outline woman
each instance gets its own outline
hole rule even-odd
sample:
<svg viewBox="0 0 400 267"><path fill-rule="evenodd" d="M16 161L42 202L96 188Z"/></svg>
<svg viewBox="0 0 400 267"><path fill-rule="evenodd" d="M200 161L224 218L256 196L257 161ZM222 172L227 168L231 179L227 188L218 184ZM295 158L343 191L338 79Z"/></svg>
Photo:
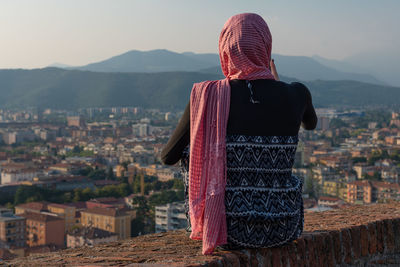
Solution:
<svg viewBox="0 0 400 267"><path fill-rule="evenodd" d="M255 14L245 13L231 17L225 24L219 37L219 53L222 70L226 78L218 81L208 81L194 84L189 103L175 131L162 152L162 159L165 164L174 164L181 159L185 162L185 148L190 144L188 191L188 202L191 230L190 238L203 241L203 254L211 254L216 246L226 244L232 247L247 247L252 248L277 246L296 239L303 231L302 181L291 173L298 140L298 132L301 124L307 131L315 128L317 120L308 89L300 83L287 84L279 81L271 55L272 39L268 26L262 18Z"/></svg>

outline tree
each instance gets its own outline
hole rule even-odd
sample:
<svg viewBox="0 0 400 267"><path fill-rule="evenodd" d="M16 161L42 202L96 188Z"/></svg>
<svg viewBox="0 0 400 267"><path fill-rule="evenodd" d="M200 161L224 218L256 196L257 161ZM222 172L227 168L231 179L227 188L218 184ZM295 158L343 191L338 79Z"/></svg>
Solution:
<svg viewBox="0 0 400 267"><path fill-rule="evenodd" d="M72 201L73 199L73 194L71 192L68 192L64 193L62 198L63 202L63 203L67 203Z"/></svg>
<svg viewBox="0 0 400 267"><path fill-rule="evenodd" d="M106 179L113 180L115 180L114 172L113 171L113 167L111 166L109 166L108 171L106 177Z"/></svg>
<svg viewBox="0 0 400 267"><path fill-rule="evenodd" d="M126 161L122 162L121 165L125 168L123 169L128 170L128 166L130 162Z"/></svg>
<svg viewBox="0 0 400 267"><path fill-rule="evenodd" d="M137 216L136 218L131 221L131 237L135 237L139 235L144 234L145 230L144 217L142 216Z"/></svg>
<svg viewBox="0 0 400 267"><path fill-rule="evenodd" d="M179 190L183 190L184 188L184 184L182 179L173 179L173 186L172 188Z"/></svg>
<svg viewBox="0 0 400 267"><path fill-rule="evenodd" d="M88 187L82 190L81 201L86 201L92 198L95 198L96 196L97 195L93 192L91 188Z"/></svg>
<svg viewBox="0 0 400 267"><path fill-rule="evenodd" d="M77 154L79 154L81 152L81 148L78 146L74 146L73 151L72 149L72 153Z"/></svg>
<svg viewBox="0 0 400 267"><path fill-rule="evenodd" d="M87 166L84 168L79 170L79 174L85 176L87 176L95 170L91 167L89 166Z"/></svg>
<svg viewBox="0 0 400 267"><path fill-rule="evenodd" d="M329 124L331 128L335 129L337 128L341 128L348 127L348 124L341 119L337 118L333 118L330 122Z"/></svg>
<svg viewBox="0 0 400 267"><path fill-rule="evenodd" d="M355 163L357 163L367 162L367 159L364 157L356 157L352 158L353 165Z"/></svg>
<svg viewBox="0 0 400 267"><path fill-rule="evenodd" d="M14 204L16 205L28 202L29 201L30 202L42 200L44 199L42 190L39 188L35 186L31 186L21 185L23 186L19 186L15 194L14 200Z"/></svg>
<svg viewBox="0 0 400 267"><path fill-rule="evenodd" d="M80 188L76 188L74 191L74 194L73 201L76 202L82 201L83 198L81 197L83 196L82 191L84 191Z"/></svg>
<svg viewBox="0 0 400 267"><path fill-rule="evenodd" d="M118 185L118 192L120 197L124 197L129 195L131 192L130 188L127 183L122 183Z"/></svg>
<svg viewBox="0 0 400 267"><path fill-rule="evenodd" d="M381 181L382 179L382 178L379 172L374 172L373 175L370 175L366 173L365 175L364 173L364 178L371 181Z"/></svg>

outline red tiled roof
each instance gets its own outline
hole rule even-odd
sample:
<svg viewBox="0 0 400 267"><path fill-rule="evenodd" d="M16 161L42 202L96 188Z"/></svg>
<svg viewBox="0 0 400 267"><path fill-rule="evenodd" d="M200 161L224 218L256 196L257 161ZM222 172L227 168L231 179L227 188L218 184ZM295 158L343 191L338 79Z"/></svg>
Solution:
<svg viewBox="0 0 400 267"><path fill-rule="evenodd" d="M124 209L112 208L108 208L94 207L89 209L88 209L81 212L82 213L88 213L102 215L115 217L124 216L126 215L126 213Z"/></svg>
<svg viewBox="0 0 400 267"><path fill-rule="evenodd" d="M53 203L49 203L51 204L48 204L48 208L50 206L52 207L65 209L67 208L71 208L72 206L64 204Z"/></svg>
<svg viewBox="0 0 400 267"><path fill-rule="evenodd" d="M348 184L356 185L357 186L371 186L370 181L366 180L358 180L350 182Z"/></svg>
<svg viewBox="0 0 400 267"><path fill-rule="evenodd" d="M16 208L31 209L29 210L43 211L47 210L47 204L48 206L49 202L29 202L31 203L20 204L16 206Z"/></svg>
<svg viewBox="0 0 400 267"><path fill-rule="evenodd" d="M54 221L65 220L59 217L53 216L46 214L30 212L26 212L22 214L19 215L23 217L24 217L28 220L38 221L41 222L45 222Z"/></svg>
<svg viewBox="0 0 400 267"><path fill-rule="evenodd" d="M64 204L68 206L75 207L77 209L87 209L88 207L87 208L87 203L85 202L79 201L81 202L76 202L68 203Z"/></svg>
<svg viewBox="0 0 400 267"><path fill-rule="evenodd" d="M371 182L373 186L378 188L381 187L379 188L384 188L395 189L400 190L400 185L396 183L392 183L380 181L373 181Z"/></svg>

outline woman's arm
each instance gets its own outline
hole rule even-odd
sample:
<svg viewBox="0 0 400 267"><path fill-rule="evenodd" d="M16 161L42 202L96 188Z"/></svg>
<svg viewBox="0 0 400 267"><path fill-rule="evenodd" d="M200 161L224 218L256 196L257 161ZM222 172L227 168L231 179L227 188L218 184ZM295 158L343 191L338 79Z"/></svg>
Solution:
<svg viewBox="0 0 400 267"><path fill-rule="evenodd" d="M161 153L161 159L163 163L168 165L172 165L176 163L181 159L182 153L190 141L190 103L188 103L182 116L174 132L167 143L163 149Z"/></svg>
<svg viewBox="0 0 400 267"><path fill-rule="evenodd" d="M315 110L312 103L312 99L311 94L306 86L302 85L303 86L305 90L306 100L306 105L305 110L303 116L302 123L302 127L307 130L312 130L316 128L318 119L317 118Z"/></svg>

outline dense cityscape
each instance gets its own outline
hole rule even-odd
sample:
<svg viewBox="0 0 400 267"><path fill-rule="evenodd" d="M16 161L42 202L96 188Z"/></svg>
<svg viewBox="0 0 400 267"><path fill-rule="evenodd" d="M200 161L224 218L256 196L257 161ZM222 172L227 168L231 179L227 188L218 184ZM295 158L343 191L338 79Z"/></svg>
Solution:
<svg viewBox="0 0 400 267"><path fill-rule="evenodd" d="M0 203L3 207L0 211L0 247L12 250L14 254L21 255L109 242L149 233L185 228L186 222L183 200L183 183L179 166L165 166L161 164L160 153L177 123L182 113L132 107L80 109L74 112L52 109L0 110L0 122L2 139L0 149L1 170ZM304 205L307 212L320 211L350 205L386 202L400 200L400 116L396 111L376 110L317 109L319 121L316 131L300 131L300 142L297 151L294 173L304 179Z"/></svg>

